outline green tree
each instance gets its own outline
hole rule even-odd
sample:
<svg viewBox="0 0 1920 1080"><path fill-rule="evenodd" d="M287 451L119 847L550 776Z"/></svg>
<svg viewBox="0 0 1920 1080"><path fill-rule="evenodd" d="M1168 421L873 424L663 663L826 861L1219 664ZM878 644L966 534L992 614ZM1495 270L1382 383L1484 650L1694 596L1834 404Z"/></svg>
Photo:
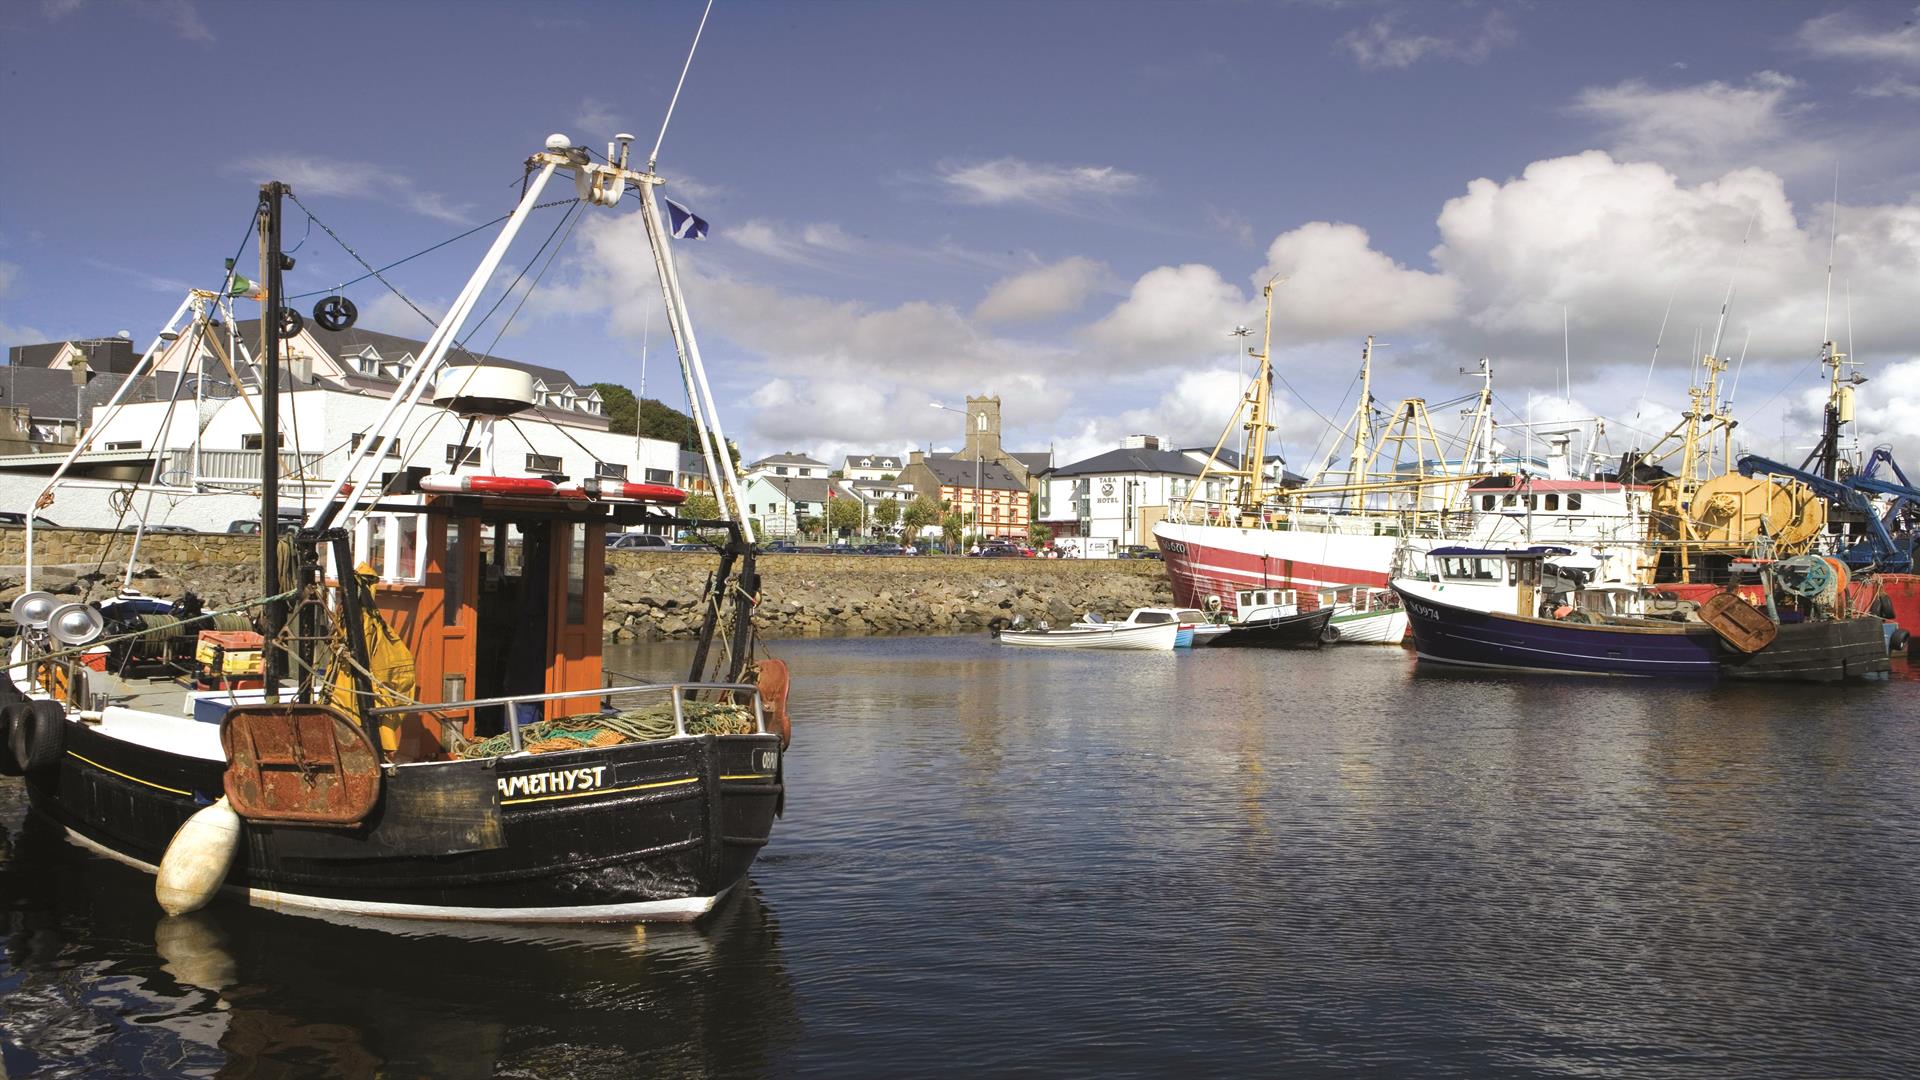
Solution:
<svg viewBox="0 0 1920 1080"><path fill-rule="evenodd" d="M1034 522L1029 526L1028 537L1029 545L1037 549L1047 547L1053 541L1053 532L1051 528L1038 522Z"/></svg>
<svg viewBox="0 0 1920 1080"><path fill-rule="evenodd" d="M942 508L932 500L923 495L917 497L903 509L901 517L902 524L911 537L917 538L925 528L940 523L942 518Z"/></svg>
<svg viewBox="0 0 1920 1080"><path fill-rule="evenodd" d="M944 538L950 551L960 545L964 526L961 515L957 513L948 513L941 523Z"/></svg>
<svg viewBox="0 0 1920 1080"><path fill-rule="evenodd" d="M873 511L873 521L882 532L892 532L901 519L901 507L898 499L892 498L887 498L878 502Z"/></svg>
<svg viewBox="0 0 1920 1080"><path fill-rule="evenodd" d="M844 534L860 528L863 515L859 499L849 495L839 495L828 500L828 524L838 534Z"/></svg>
<svg viewBox="0 0 1920 1080"><path fill-rule="evenodd" d="M720 513L719 503L715 496L701 492L690 493L681 505L679 513L681 517L705 520L717 520Z"/></svg>
<svg viewBox="0 0 1920 1080"><path fill-rule="evenodd" d="M632 391L623 385L606 382L593 383L589 388L600 392L603 402L604 413L609 423L611 433L632 436L637 432L638 404Z"/></svg>

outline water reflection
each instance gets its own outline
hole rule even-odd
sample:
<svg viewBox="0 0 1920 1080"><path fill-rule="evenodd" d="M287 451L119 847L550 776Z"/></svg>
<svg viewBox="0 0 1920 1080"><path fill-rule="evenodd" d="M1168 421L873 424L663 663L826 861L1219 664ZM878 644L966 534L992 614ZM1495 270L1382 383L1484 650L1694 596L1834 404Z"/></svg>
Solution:
<svg viewBox="0 0 1920 1080"><path fill-rule="evenodd" d="M315 921L221 904L188 920L159 920L147 878L24 834L0 869L9 936L0 983L0 1045L8 1075L387 1075L1192 1074L1494 1076L1915 1075L1920 1057L1910 986L1920 973L1920 744L1909 680L1842 688L1675 687L1611 680L1425 675L1393 649L1157 656L1013 652L977 637L773 642L795 669L789 809L745 890L702 927L499 929ZM686 648L669 644L616 650L608 666L640 674L682 671Z"/></svg>
<svg viewBox="0 0 1920 1080"><path fill-rule="evenodd" d="M627 1075L714 1072L771 1061L793 1043L797 1025L775 917L751 888L732 896L703 927L435 927L363 921L351 924L267 912L224 901L192 916L161 918L152 899L152 879L69 847L30 823L0 882L0 897L10 914L6 977L0 983L0 1026L7 1076L433 1076L437 1077Z"/></svg>

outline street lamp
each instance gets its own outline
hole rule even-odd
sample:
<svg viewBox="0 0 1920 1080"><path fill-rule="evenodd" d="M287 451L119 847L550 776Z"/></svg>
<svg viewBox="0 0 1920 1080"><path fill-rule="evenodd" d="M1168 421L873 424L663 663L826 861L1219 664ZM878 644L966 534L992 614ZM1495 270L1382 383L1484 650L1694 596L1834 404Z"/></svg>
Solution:
<svg viewBox="0 0 1920 1080"><path fill-rule="evenodd" d="M976 538L980 535L983 504L982 485L982 456L979 441L974 439L976 467L975 482L973 489L975 508L973 519ZM930 407L959 414L969 418L971 414L961 410L956 410L936 402L930 402Z"/></svg>

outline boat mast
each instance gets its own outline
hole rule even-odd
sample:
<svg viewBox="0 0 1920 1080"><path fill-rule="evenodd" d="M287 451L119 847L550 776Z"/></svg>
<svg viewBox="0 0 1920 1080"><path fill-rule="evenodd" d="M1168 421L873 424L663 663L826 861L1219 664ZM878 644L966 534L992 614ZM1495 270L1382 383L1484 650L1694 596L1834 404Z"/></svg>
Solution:
<svg viewBox="0 0 1920 1080"><path fill-rule="evenodd" d="M1372 440L1370 424L1371 414L1370 369L1372 352L1375 346L1374 337L1368 334L1363 349L1363 361L1360 377L1360 393L1352 423L1353 437L1349 460L1348 483L1354 487L1350 500L1350 508L1355 511L1363 510L1365 502L1365 493L1360 487L1366 480L1361 468L1368 455L1368 445Z"/></svg>
<svg viewBox="0 0 1920 1080"><path fill-rule="evenodd" d="M287 604L277 596L281 591L278 552L279 530L278 520L280 459L279 436L280 322L282 303L282 271L292 262L281 252L282 201L289 188L281 181L262 184L260 201L261 277L265 287L264 310L260 323L262 336L261 495L260 530L262 553L262 587L266 600L264 616L263 680L267 702L276 702L286 660L278 645L287 618ZM351 566L338 568L343 582L353 573Z"/></svg>
<svg viewBox="0 0 1920 1080"><path fill-rule="evenodd" d="M1248 453L1241 462L1244 478L1240 508L1243 519L1258 518L1265 496L1263 485L1264 452L1266 433L1275 427L1269 420L1273 375L1270 357L1274 287L1287 279L1276 275L1264 286L1265 310L1265 328L1262 350L1258 355L1259 365L1251 389L1250 406L1246 423Z"/></svg>

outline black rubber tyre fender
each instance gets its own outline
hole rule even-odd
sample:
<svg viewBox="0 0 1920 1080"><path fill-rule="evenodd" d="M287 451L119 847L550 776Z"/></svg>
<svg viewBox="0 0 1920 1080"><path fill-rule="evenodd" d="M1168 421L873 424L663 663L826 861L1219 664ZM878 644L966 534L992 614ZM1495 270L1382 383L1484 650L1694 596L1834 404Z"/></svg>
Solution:
<svg viewBox="0 0 1920 1080"><path fill-rule="evenodd" d="M1904 629L1896 629L1890 637L1888 643L1890 652L1902 652L1908 650L1911 640L1911 634Z"/></svg>
<svg viewBox="0 0 1920 1080"><path fill-rule="evenodd" d="M1332 644L1336 643L1340 640L1341 634L1340 628L1329 623L1323 629L1320 635L1320 641L1324 644Z"/></svg>
<svg viewBox="0 0 1920 1080"><path fill-rule="evenodd" d="M16 699L0 703L0 776L24 776L24 770L14 754L11 743L11 733L16 722L21 722L30 715L25 701Z"/></svg>
<svg viewBox="0 0 1920 1080"><path fill-rule="evenodd" d="M62 756L64 735L65 712L60 703L44 700L26 702L23 711L15 713L9 732L9 745L15 762L28 776L56 766Z"/></svg>

